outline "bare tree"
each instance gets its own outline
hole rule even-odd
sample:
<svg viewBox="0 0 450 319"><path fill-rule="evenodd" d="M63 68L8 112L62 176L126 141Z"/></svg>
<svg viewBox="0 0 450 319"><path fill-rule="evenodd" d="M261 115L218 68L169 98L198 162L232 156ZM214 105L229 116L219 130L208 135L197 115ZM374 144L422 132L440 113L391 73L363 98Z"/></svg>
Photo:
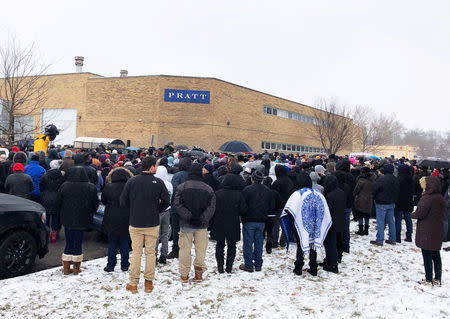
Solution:
<svg viewBox="0 0 450 319"><path fill-rule="evenodd" d="M438 131L430 130L426 131L419 129L412 129L404 132L403 136L401 138L402 142L405 144L416 146L418 155L425 157L433 157L445 159L450 159L450 132L443 133Z"/></svg>
<svg viewBox="0 0 450 319"><path fill-rule="evenodd" d="M361 152L377 152L382 145L392 145L396 144L396 137L401 135L403 131L403 125L399 122L394 114L387 115L374 113L371 108L364 106L356 106L353 115L353 120L356 126L360 128L359 134L357 136L358 143L360 146Z"/></svg>
<svg viewBox="0 0 450 319"><path fill-rule="evenodd" d="M320 98L315 104L315 108L313 112L314 119L314 129L312 133L314 137L320 141L323 148L327 150L331 155L347 148L351 149L352 145L355 140L355 134L356 134L352 119L352 110L349 106L339 104L336 99L330 99Z"/></svg>
<svg viewBox="0 0 450 319"><path fill-rule="evenodd" d="M42 76L48 71L49 65L44 64L37 57L34 44L24 47L12 36L5 45L0 46L0 133L8 144L11 145L19 139L23 139L33 137L35 131L38 130L42 123L34 123L34 116L38 114L47 101L47 96L50 86L48 78Z"/></svg>

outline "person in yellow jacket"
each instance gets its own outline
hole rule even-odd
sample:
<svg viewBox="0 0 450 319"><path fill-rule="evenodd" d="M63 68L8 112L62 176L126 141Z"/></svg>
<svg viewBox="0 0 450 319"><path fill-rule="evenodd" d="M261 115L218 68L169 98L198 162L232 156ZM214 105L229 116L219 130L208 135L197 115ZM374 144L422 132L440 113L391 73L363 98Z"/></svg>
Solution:
<svg viewBox="0 0 450 319"><path fill-rule="evenodd" d="M50 141L50 137L44 134L40 134L38 138L34 141L34 152L37 153L41 151L44 151L45 155L47 155L48 145Z"/></svg>

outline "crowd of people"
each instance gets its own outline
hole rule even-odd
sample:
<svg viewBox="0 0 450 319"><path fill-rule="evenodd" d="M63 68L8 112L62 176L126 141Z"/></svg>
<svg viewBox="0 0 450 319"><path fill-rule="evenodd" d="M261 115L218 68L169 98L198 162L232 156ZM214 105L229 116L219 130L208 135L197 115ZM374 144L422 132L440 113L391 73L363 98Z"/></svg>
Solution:
<svg viewBox="0 0 450 319"><path fill-rule="evenodd" d="M297 242L296 259L293 272L297 275L302 275L305 254L309 252L309 274L317 276L318 268L337 274L344 253L350 253L350 222L352 218L358 222L357 236L369 236L370 218L376 218L375 238L367 243L380 246L412 241L413 229L412 219L417 219L415 242L422 251L425 273L424 285L441 286L442 268L440 254L443 241L449 241L450 201L450 175L448 169L438 170L418 166L415 160L387 158L381 160L335 156L273 153L251 154L235 154L196 152L194 156L167 145L159 149L151 148L134 151L107 150L101 147L94 150L49 147L47 156L43 151L39 153L25 152L15 146L6 152L0 150L0 191L41 203L46 209L51 242L55 242L60 230L64 225L65 247L62 259L64 275L81 273L83 233L91 227L94 215L101 202L105 207L102 228L108 237L108 260L104 271L113 272L117 263L116 254L120 250L121 271L129 271L129 282L125 289L136 294L139 281L143 248L145 256L145 292L152 292L156 263L166 264L168 259L178 259L180 280L188 283L192 265L191 248L195 246L194 281L202 281L206 269L205 254L210 240L215 241L215 254L218 273L232 273L237 244L242 234L244 263L238 268L247 272L262 271L264 243L267 255L279 247L289 247L290 242ZM324 247L326 256L322 263L317 263L317 249ZM406 225L406 237L401 239L403 219ZM170 237L173 245L169 253ZM385 228L389 235L385 241ZM133 253L130 260L130 245Z"/></svg>

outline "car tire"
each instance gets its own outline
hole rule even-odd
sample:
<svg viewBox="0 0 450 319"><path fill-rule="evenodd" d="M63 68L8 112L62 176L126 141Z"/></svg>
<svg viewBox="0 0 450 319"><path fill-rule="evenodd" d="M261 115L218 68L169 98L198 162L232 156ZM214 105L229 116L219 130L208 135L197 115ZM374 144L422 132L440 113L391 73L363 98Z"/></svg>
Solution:
<svg viewBox="0 0 450 319"><path fill-rule="evenodd" d="M13 277L22 275L30 271L35 261L37 250L37 245L36 240L29 232L23 231L9 233L9 234L2 238L2 242L0 245L0 277Z"/></svg>

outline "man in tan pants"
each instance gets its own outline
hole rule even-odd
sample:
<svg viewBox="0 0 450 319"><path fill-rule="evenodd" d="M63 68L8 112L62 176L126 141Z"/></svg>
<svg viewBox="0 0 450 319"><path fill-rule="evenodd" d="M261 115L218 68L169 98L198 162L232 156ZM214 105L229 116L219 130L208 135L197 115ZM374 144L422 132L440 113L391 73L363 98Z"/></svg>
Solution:
<svg viewBox="0 0 450 319"><path fill-rule="evenodd" d="M205 256L208 242L207 229L209 222L213 215L215 210L215 195L213 189L202 180L202 165L198 163L193 163L190 169L187 181L177 187L174 202L180 221L180 228L179 243L180 247L179 256L179 269L182 282L188 282L189 274L191 267L191 254L192 242L194 242L196 256L194 261L195 277L195 281L203 281L202 274L207 268L205 262Z"/></svg>
<svg viewBox="0 0 450 319"><path fill-rule="evenodd" d="M130 222L129 231L132 242L132 251L130 274L130 280L125 289L136 294L140 276L142 249L145 244L145 252L146 260L144 276L145 280L145 292L150 293L153 289L153 281L155 277L155 266L156 262L155 249L159 233L159 214L165 211L170 206L170 197L163 181L153 175L156 171L156 157L145 157L142 161L143 173L128 180L122 192L120 199L121 205L130 208Z"/></svg>

